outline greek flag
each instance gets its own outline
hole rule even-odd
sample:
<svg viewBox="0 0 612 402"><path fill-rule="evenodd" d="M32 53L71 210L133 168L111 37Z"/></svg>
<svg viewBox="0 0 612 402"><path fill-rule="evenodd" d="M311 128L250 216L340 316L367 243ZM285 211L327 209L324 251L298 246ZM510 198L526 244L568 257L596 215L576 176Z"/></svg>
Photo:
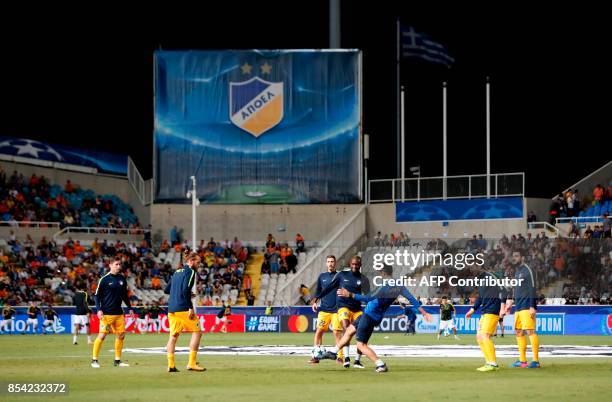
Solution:
<svg viewBox="0 0 612 402"><path fill-rule="evenodd" d="M418 32L412 27L407 27L401 26L401 51L402 57L416 57L435 63L443 64L449 67L454 63L454 59L449 55L443 45L434 41L426 34Z"/></svg>

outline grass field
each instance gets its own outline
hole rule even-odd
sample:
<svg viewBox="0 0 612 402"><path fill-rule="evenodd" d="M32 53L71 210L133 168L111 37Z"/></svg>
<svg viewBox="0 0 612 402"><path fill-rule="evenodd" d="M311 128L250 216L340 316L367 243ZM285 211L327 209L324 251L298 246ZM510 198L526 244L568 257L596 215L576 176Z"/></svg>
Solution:
<svg viewBox="0 0 612 402"><path fill-rule="evenodd" d="M483 363L481 358L387 358L390 372L383 374L373 373L373 363L366 361L366 370L345 369L328 360L314 366L306 365L306 356L214 356L200 355L198 359L209 370L203 373L183 371L171 374L165 372L166 356L126 353L122 357L132 365L128 368L112 367L113 336L107 338L100 357L101 369L90 369L91 348L81 335L79 345L71 345L71 337L64 335L42 336L0 336L0 381L5 386L7 382L68 382L70 394L52 398L48 396L19 396L0 393L0 400L67 400L90 401L132 400L275 401L396 401L512 400L597 401L612 400L612 358L558 358L542 359L543 369L534 370L505 368L515 359L499 359L503 369L497 372L479 373L474 370ZM254 334L204 334L202 346L231 345L311 345L312 334ZM373 344L389 345L474 344L472 336L464 336L460 342L446 338L437 342L432 335L404 336L400 334L388 334L388 339L377 333L373 338ZM541 345L612 345L612 338L583 336L540 336ZM133 335L127 334L125 348L164 346L167 339L166 335ZM495 338L495 344L514 344L513 337ZM186 365L187 355L176 355L178 369ZM187 346L187 336L179 341L179 346Z"/></svg>
<svg viewBox="0 0 612 402"><path fill-rule="evenodd" d="M237 185L235 186L227 186L222 189L221 193L217 195L214 199L208 202L212 203L262 204L274 204L295 202L295 198L288 190L286 186L278 185ZM260 196L255 197L246 195L250 193L260 193Z"/></svg>

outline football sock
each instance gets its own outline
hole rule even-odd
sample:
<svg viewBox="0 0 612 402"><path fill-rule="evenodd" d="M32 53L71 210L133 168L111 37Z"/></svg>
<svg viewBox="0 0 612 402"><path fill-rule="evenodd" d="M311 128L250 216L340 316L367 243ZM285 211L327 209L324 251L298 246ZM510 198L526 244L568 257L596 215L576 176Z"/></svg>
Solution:
<svg viewBox="0 0 612 402"><path fill-rule="evenodd" d="M124 341L120 339L116 339L115 342L115 360L120 360L121 358L123 345Z"/></svg>
<svg viewBox="0 0 612 402"><path fill-rule="evenodd" d="M482 340L483 346L483 348L486 349L487 353L486 357L487 359L487 363L491 364L496 365L496 357L495 348L493 343L490 338L486 338Z"/></svg>
<svg viewBox="0 0 612 402"><path fill-rule="evenodd" d="M527 341L525 336L516 337L520 356L519 360L523 362L527 361L526 355Z"/></svg>
<svg viewBox="0 0 612 402"><path fill-rule="evenodd" d="M103 342L104 341L99 338L96 338L95 342L94 342L92 359L94 360L98 360L99 353Z"/></svg>
<svg viewBox="0 0 612 402"><path fill-rule="evenodd" d="M175 367L174 354L175 353L167 353L168 366L169 368L173 368Z"/></svg>
<svg viewBox="0 0 612 402"><path fill-rule="evenodd" d="M539 361L539 340L538 335L534 333L535 334L529 335L530 343L532 348L533 356L533 360L535 361Z"/></svg>
<svg viewBox="0 0 612 402"><path fill-rule="evenodd" d="M189 355L189 359L188 366L191 367L195 367L196 365L196 361L197 351L191 350L190 349Z"/></svg>
<svg viewBox="0 0 612 402"><path fill-rule="evenodd" d="M485 358L485 362L489 361L488 360L488 352L482 340L478 339L477 341L480 348Z"/></svg>

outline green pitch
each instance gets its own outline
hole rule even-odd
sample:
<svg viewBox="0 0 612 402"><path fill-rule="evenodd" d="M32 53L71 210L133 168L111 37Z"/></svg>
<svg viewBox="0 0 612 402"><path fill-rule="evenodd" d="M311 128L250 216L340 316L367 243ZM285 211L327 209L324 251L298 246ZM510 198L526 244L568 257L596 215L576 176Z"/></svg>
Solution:
<svg viewBox="0 0 612 402"><path fill-rule="evenodd" d="M249 204L278 204L296 202L295 197L287 190L286 186L276 185L237 185L223 188L220 193L210 203Z"/></svg>
<svg viewBox="0 0 612 402"><path fill-rule="evenodd" d="M79 337L80 345L71 345L71 337L65 335L49 336L0 336L0 381L4 386L8 382L68 382L69 395L52 398L48 395L28 397L0 393L0 400L20 401L27 400L129 401L133 400L262 401L389 401L486 400L495 401L508 400L595 401L612 400L611 372L612 358L556 358L542 359L543 368L534 370L506 368L513 359L499 359L502 368L499 372L479 373L474 370L484 362L475 358L387 358L390 372L382 374L373 373L373 363L365 360L366 370L345 369L328 360L314 366L306 365L306 356L199 356L198 360L209 370L203 373L182 371L174 374L165 373L166 356L125 353L123 359L132 365L128 368L112 367L114 337L109 336L103 346L100 361L102 369L90 369L91 346L87 345L83 336ZM312 334L253 334L204 334L203 346L228 345L311 345ZM460 342L447 338L436 341L432 335L404 336L400 334L374 334L373 344L407 345L474 344L473 336L464 336ZM611 345L611 337L567 336L540 336L541 345ZM165 345L166 335L135 335L127 334L125 348L159 347ZM176 363L180 370L186 365L187 355L176 355ZM514 344L513 337L495 338L495 344ZM181 337L178 346L187 346L187 337ZM323 342L332 340L327 334Z"/></svg>

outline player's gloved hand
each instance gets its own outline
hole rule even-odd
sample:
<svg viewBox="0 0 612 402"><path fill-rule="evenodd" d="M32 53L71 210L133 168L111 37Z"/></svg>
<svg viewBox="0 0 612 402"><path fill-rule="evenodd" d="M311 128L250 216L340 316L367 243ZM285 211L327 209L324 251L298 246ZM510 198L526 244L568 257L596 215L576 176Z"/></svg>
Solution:
<svg viewBox="0 0 612 402"><path fill-rule="evenodd" d="M102 310L99 310L97 313L98 318L101 320L103 318L103 314Z"/></svg>

